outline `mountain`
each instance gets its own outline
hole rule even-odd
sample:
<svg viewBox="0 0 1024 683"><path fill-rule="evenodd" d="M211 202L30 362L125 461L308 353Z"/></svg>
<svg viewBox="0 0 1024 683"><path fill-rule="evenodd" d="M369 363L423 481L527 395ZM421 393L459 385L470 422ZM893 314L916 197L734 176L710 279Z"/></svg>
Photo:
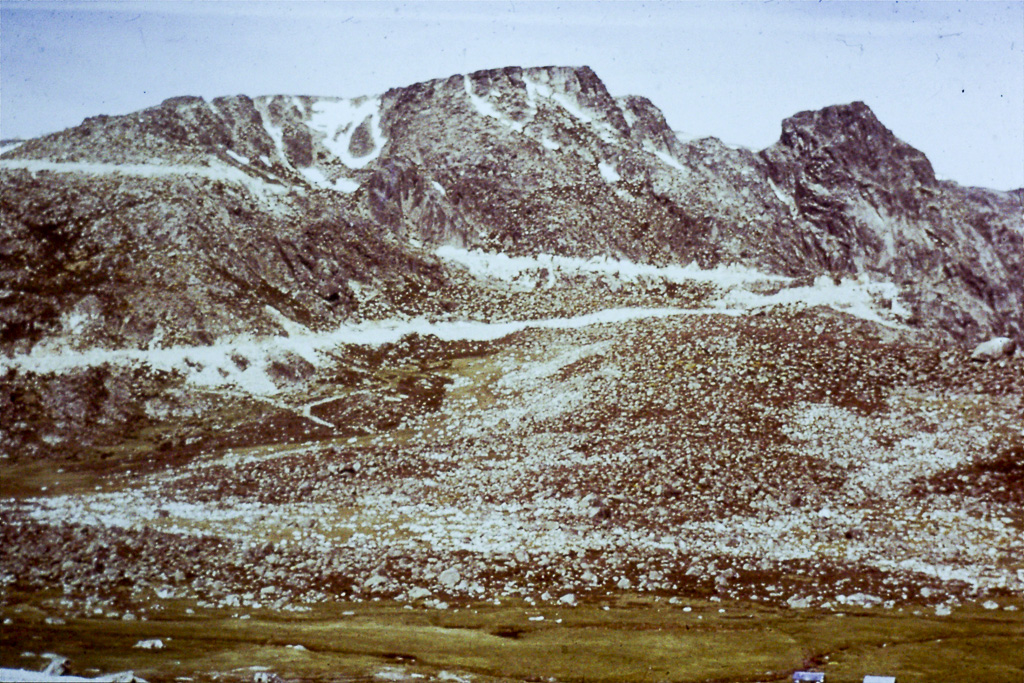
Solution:
<svg viewBox="0 0 1024 683"><path fill-rule="evenodd" d="M970 344L998 334L1023 339L1021 196L939 182L924 155L898 140L861 102L801 113L783 122L781 140L761 152L731 148L713 138L683 142L675 137L658 108L642 97L613 97L590 68L493 69L422 83L366 98L267 97L175 98L133 115L89 118L81 126L24 143L3 155L5 240L3 344L17 349L67 332L73 319L76 344L142 345L208 341L226 333L281 329L266 306L299 323L325 329L342 320L434 310L423 291L444 287L446 273L430 248L448 244L518 255L550 253L581 257L610 256L651 263L743 264L786 276L866 276L898 284L912 323ZM366 287L380 293L373 306L359 299Z"/></svg>
<svg viewBox="0 0 1024 683"><path fill-rule="evenodd" d="M178 98L127 116L96 116L71 129L5 148L0 157L0 615L0 666L26 666L32 652L62 652L83 672L127 665L147 679L241 680L260 667L259 680L640 680L769 680L814 666L851 681L883 664L902 679L955 669L962 680L1017 680L1024 546L1019 509L1024 502L1023 343L1024 191L1004 193L937 180L925 155L900 141L861 102L797 114L783 122L779 141L761 152L676 136L656 105L640 96L613 96L586 66L484 70L353 99L297 96ZM971 637L972 657L949 645Z"/></svg>

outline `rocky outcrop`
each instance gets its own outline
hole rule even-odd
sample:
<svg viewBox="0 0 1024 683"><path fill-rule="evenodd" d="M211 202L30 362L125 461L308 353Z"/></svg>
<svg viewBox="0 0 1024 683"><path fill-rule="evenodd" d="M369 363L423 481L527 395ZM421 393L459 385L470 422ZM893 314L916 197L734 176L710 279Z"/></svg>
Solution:
<svg viewBox="0 0 1024 683"><path fill-rule="evenodd" d="M971 360L984 361L999 360L1013 355L1017 348L1016 341L1006 337L996 337L980 344L975 347L971 354Z"/></svg>
<svg viewBox="0 0 1024 683"><path fill-rule="evenodd" d="M1024 295L1020 287L1024 249L1020 203L1010 194L967 188L937 180L925 155L896 138L862 102L799 114L784 122L780 141L759 155L768 165L772 182L792 199L795 211L803 220L801 228L822 266L838 273L868 272L904 285L917 318L971 341L985 337L989 331L1020 337L1024 328Z"/></svg>
<svg viewBox="0 0 1024 683"><path fill-rule="evenodd" d="M286 96L202 98L181 96L129 116L96 116L67 131L26 142L3 155L1 271L4 291L0 319L6 349L69 333L82 345L97 343L138 345L197 342L231 332L279 330L274 313L315 329L347 318L429 310L429 289L443 286L447 274L428 252L437 245L452 244L523 255L543 252L582 257L606 255L653 263L740 263L788 276L866 276L898 283L911 323L971 344L998 334L1024 341L1022 194L966 188L936 178L925 155L896 138L862 102L799 113L783 122L779 142L760 152L731 147L714 138L680 142L653 102L638 96L613 97L589 67L509 67L438 79L355 99Z"/></svg>

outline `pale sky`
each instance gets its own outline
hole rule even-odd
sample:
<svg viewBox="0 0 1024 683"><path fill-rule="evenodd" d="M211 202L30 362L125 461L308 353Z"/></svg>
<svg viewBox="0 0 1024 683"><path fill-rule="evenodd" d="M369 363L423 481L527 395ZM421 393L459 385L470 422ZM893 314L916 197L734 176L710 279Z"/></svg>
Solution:
<svg viewBox="0 0 1024 683"><path fill-rule="evenodd" d="M89 115L129 113L177 95L298 94L355 97L453 74L503 66L590 65L614 95L643 94L661 108L671 126L683 135L711 135L759 150L777 140L782 119L802 110L861 100L898 136L926 153L939 175L966 184L1006 190L1024 186L1024 1L1002 2L384 2L14 2L0 0L0 138L29 137L76 125Z"/></svg>

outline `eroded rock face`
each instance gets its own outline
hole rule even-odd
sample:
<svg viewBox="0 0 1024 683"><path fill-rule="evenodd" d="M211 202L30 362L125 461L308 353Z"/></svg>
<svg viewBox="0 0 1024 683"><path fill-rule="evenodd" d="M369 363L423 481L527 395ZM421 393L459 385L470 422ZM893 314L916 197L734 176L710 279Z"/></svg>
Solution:
<svg viewBox="0 0 1024 683"><path fill-rule="evenodd" d="M132 115L91 118L72 129L27 142L4 155L2 204L3 344L10 350L74 332L80 344L148 345L198 341L245 331L269 332L281 327L268 306L291 321L318 329L348 319L430 311L430 290L446 286L445 271L428 252L442 243L524 255L611 256L653 263L739 263L790 276L859 276L896 282L911 323L970 345L997 335L1024 341L1024 234L1020 194L968 188L937 179L925 155L895 137L862 102L799 113L783 122L779 142L760 152L733 148L714 138L680 142L653 102L637 96L613 97L588 67L508 68L451 76L361 98L269 97L175 98ZM361 301L356 289L375 292L373 302Z"/></svg>
<svg viewBox="0 0 1024 683"><path fill-rule="evenodd" d="M795 212L804 220L799 229L807 235L807 259L816 257L823 266L840 273L869 272L907 286L916 316L962 340L979 340L988 329L1020 338L1024 303L1021 287L1022 257L1021 204L1015 195L961 186L937 180L925 155L894 137L862 102L799 114L784 122L781 140L760 154L768 165L773 183L793 199Z"/></svg>

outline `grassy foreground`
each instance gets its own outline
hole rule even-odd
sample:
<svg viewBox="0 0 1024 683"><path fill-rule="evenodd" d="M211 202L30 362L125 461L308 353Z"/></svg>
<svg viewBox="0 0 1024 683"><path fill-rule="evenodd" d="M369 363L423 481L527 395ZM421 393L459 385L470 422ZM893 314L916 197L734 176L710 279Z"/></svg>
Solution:
<svg viewBox="0 0 1024 683"><path fill-rule="evenodd" d="M661 601L620 599L603 604L565 608L483 604L444 611L409 609L390 603L335 604L292 616L256 611L247 616L221 610L191 610L185 603L170 605L159 617L144 621L70 619L62 624L46 623L42 612L26 606L17 611L5 610L6 623L0 635L0 662L9 667L37 668L42 660L23 653L57 652L70 658L76 673L89 675L128 669L153 683L187 677L197 680L249 681L262 666L287 680L364 680L383 673L396 681L457 671L459 680L664 681L784 681L796 668L811 667L827 672L829 683L859 682L866 673L896 675L900 682L976 681L1018 683L1024 679L1024 633L1020 611L990 611L968 605L943 618L921 610L851 610L844 614L808 611L798 612L737 603L689 602L690 610ZM139 640L161 638L165 648L151 651L134 647Z"/></svg>

